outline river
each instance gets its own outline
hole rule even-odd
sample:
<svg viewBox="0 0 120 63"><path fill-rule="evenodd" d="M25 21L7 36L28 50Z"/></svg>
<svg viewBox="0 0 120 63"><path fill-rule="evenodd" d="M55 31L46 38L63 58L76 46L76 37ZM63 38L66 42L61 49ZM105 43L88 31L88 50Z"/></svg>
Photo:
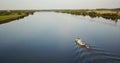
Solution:
<svg viewBox="0 0 120 63"><path fill-rule="evenodd" d="M111 20L107 20L102 18L91 18L88 16L78 16L67 14L51 12L37 12L33 15L31 15L22 19L13 21L8 23L2 24L0 24L0 63L120 63L120 20L117 22ZM91 47L89 49L80 46L75 43L75 39L79 37Z"/></svg>

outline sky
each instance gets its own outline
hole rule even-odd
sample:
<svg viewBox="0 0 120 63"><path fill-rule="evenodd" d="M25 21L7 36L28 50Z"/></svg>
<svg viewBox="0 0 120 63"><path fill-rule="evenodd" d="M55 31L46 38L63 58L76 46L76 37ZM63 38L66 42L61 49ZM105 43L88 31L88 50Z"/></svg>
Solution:
<svg viewBox="0 0 120 63"><path fill-rule="evenodd" d="M120 0L0 0L0 10L4 10L9 9L7 10L11 9L9 10L14 9L20 9L18 10L23 9L89 9L104 8L120 8Z"/></svg>

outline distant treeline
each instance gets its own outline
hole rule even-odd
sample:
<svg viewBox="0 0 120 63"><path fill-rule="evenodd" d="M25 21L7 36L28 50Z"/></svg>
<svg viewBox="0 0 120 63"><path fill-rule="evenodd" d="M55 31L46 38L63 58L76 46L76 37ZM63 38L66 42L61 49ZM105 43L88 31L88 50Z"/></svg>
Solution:
<svg viewBox="0 0 120 63"><path fill-rule="evenodd" d="M95 9L98 10L109 10L118 11L116 10L120 11L120 8L108 9L103 8L101 9Z"/></svg>
<svg viewBox="0 0 120 63"><path fill-rule="evenodd" d="M114 10L116 9L112 10L106 9L107 10L103 9L101 9L97 10L99 9L90 10L86 9L88 10L56 10L56 12L66 13L74 15L80 15L85 16L89 16L93 18L96 17L102 17L106 19L110 19L116 21L119 19L120 19L120 10Z"/></svg>

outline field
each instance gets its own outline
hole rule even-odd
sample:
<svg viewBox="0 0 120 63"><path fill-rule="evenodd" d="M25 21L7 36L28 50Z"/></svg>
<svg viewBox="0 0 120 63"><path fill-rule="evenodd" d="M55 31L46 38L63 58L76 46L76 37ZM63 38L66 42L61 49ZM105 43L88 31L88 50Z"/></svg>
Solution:
<svg viewBox="0 0 120 63"><path fill-rule="evenodd" d="M29 11L0 11L0 24L8 22L22 18L25 18L23 17L30 15L28 14L33 14L33 12Z"/></svg>

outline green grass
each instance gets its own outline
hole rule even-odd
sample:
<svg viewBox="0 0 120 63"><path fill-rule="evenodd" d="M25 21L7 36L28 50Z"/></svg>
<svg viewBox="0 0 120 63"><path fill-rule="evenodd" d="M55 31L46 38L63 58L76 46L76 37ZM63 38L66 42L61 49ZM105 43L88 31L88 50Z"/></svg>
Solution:
<svg viewBox="0 0 120 63"><path fill-rule="evenodd" d="M20 17L22 15L7 15L3 16L0 16L0 21L6 21L4 20L14 19Z"/></svg>
<svg viewBox="0 0 120 63"><path fill-rule="evenodd" d="M11 14L5 15L0 15L0 24L6 23L11 21L19 19L29 15L28 13L22 13L12 12Z"/></svg>
<svg viewBox="0 0 120 63"><path fill-rule="evenodd" d="M1 24L13 21L14 20L20 19L25 17L26 16L31 15L29 14L33 15L35 11L31 10L9 10L11 11L4 10L0 10L0 24Z"/></svg>

